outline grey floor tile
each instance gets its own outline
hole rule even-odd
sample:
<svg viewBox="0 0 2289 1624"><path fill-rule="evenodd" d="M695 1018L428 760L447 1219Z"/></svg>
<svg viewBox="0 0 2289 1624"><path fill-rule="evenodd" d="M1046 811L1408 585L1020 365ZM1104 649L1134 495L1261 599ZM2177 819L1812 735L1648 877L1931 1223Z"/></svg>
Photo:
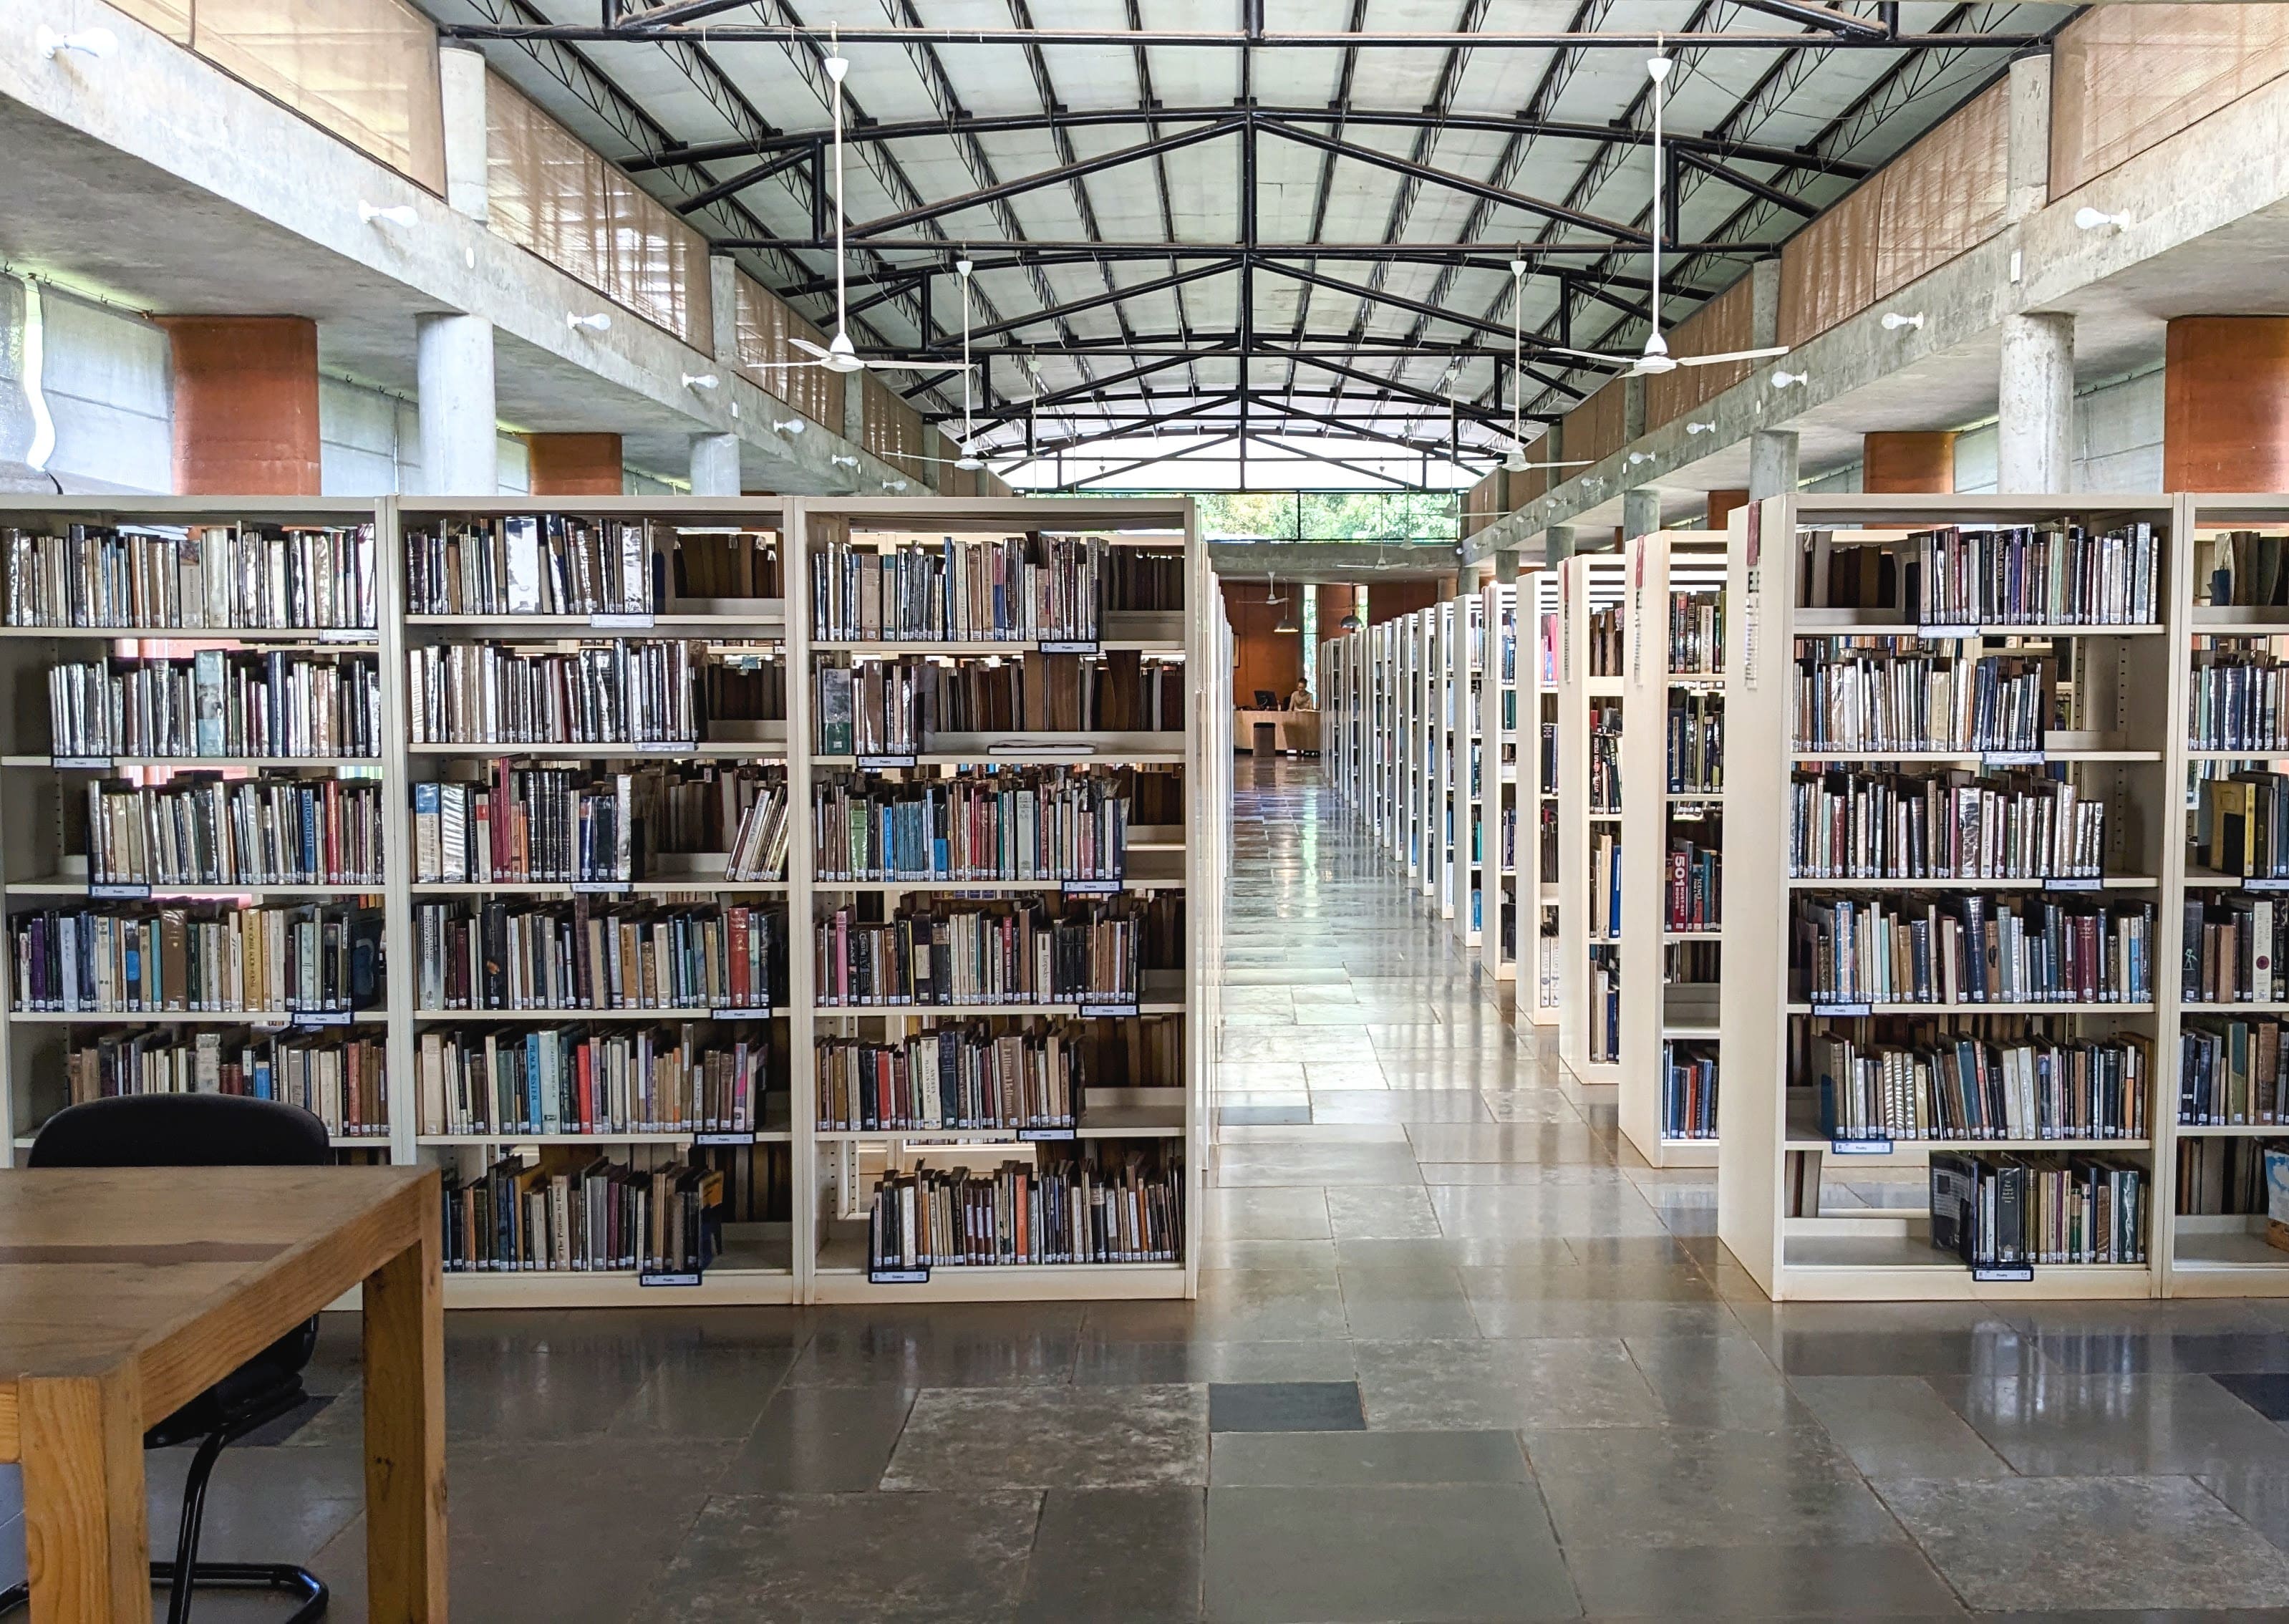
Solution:
<svg viewBox="0 0 2289 1624"><path fill-rule="evenodd" d="M918 1395L881 1481L886 1490L964 1492L985 1489L1152 1487L1206 1484L1208 1420L1207 1390L1192 1383L1113 1388L925 1389Z"/></svg>
<svg viewBox="0 0 2289 1624"><path fill-rule="evenodd" d="M716 1486L724 1493L794 1492L815 1494L877 1489L913 1404L913 1392L893 1387L868 1385L855 1387L792 1387L782 1389L768 1404Z"/></svg>
<svg viewBox="0 0 2289 1624"><path fill-rule="evenodd" d="M1529 1481L1524 1452L1516 1433L1506 1429L1440 1432L1217 1432L1211 1436L1210 1486L1362 1486L1390 1484L1517 1483Z"/></svg>
<svg viewBox="0 0 2289 1624"><path fill-rule="evenodd" d="M721 1496L708 1500L670 1568L650 1589L643 1617L667 1624L731 1624L762 1619L808 1624L958 1624L1012 1619L1019 1605L1043 1498L1036 1490L993 1492ZM542 1617L538 1612L506 1612L482 1617Z"/></svg>
<svg viewBox="0 0 2289 1624"><path fill-rule="evenodd" d="M1339 1270L1349 1334L1359 1340L1472 1338L1482 1333L1456 1269L1436 1265L1402 1268L1356 1266Z"/></svg>
<svg viewBox="0 0 2289 1624"><path fill-rule="evenodd" d="M1209 1236L1233 1240L1264 1240L1328 1237L1331 1234L1325 1196L1320 1188L1210 1188L1202 1196L1202 1226Z"/></svg>
<svg viewBox="0 0 2289 1624"><path fill-rule="evenodd" d="M1791 1377L1790 1385L1864 1476L1955 1480L2010 1476L2011 1468L1922 1378L1908 1376Z"/></svg>
<svg viewBox="0 0 2289 1624"><path fill-rule="evenodd" d="M2039 1362L2031 1340L2014 1329L1918 1330L1902 1329L1837 1331L1783 1329L1767 1348L1777 1364L1792 1375L2007 1376L2035 1368Z"/></svg>
<svg viewBox="0 0 2289 1624"><path fill-rule="evenodd" d="M1046 1495L1029 1564L1018 1617L1023 1624L1191 1624L1199 1618L1206 1528L1206 1491L1193 1486L1139 1489L1053 1489Z"/></svg>
<svg viewBox="0 0 2289 1624"><path fill-rule="evenodd" d="M1073 1373L1076 1385L1133 1385L1171 1382L1263 1381L1351 1381L1357 1374L1351 1342L1345 1338L1318 1340L1206 1341L1085 1340Z"/></svg>
<svg viewBox="0 0 2289 1624"><path fill-rule="evenodd" d="M2258 1419L2248 1407L2206 1376L2074 1376L2042 1371L2023 1377L1997 1379L1932 1379L1933 1387L2018 1473L2042 1476L2205 1475L2245 1468L2289 1472L2289 1434Z"/></svg>
<svg viewBox="0 0 2289 1624"><path fill-rule="evenodd" d="M1910 1546L1772 1546L1751 1544L1651 1548L1631 1545L1569 1542L1566 1546L1567 1565L1591 1617L1603 1620L1705 1618L1935 1618L1964 1616L1950 1588L1918 1552Z"/></svg>
<svg viewBox="0 0 2289 1624"><path fill-rule="evenodd" d="M1749 1431L1623 1425L1597 1430L1535 1429L1526 1432L1527 1453L1564 1541L1676 1548L1724 1545L1840 1546L1897 1542L1903 1534L1849 1462L1817 1430Z"/></svg>
<svg viewBox="0 0 2289 1624"><path fill-rule="evenodd" d="M1211 1435L1230 1433L1329 1432L1365 1430L1366 1425L1357 1382L1289 1382L1213 1383L1208 1388L1208 1425Z"/></svg>
<svg viewBox="0 0 2289 1624"><path fill-rule="evenodd" d="M1619 1339L1573 1339L1360 1341L1355 1350L1370 1428L1394 1430L1495 1429L1535 1427L1623 1428L1651 1425L1658 1417L1656 1399Z"/></svg>
<svg viewBox="0 0 2289 1624"><path fill-rule="evenodd" d="M1212 1171L1216 1183L1222 1188L1278 1186L1390 1186L1420 1182L1414 1156L1405 1145L1371 1143L1289 1146L1237 1145L1223 1147L1216 1154Z"/></svg>
<svg viewBox="0 0 2289 1624"><path fill-rule="evenodd" d="M1619 1184L1607 1189L1556 1186L1432 1186L1431 1198L1443 1230L1448 1235L1571 1238L1667 1236L1669 1232L1656 1212L1632 1189Z"/></svg>
<svg viewBox="0 0 2289 1624"><path fill-rule="evenodd" d="M1437 1237L1442 1233L1424 1187L1416 1182L1387 1186L1329 1187L1326 1194L1332 1231L1339 1240Z"/></svg>
<svg viewBox="0 0 2289 1624"><path fill-rule="evenodd" d="M1671 1423L1690 1427L1767 1430L1814 1424L1813 1415L1791 1391L1788 1381L1746 1333L1736 1332L1718 1335L1627 1335L1623 1342L1655 1392L1663 1416Z"/></svg>
<svg viewBox="0 0 2289 1624"><path fill-rule="evenodd" d="M1206 1616L1218 1624L1325 1624L1400 1619L1417 1621L1578 1618L1580 1610L1539 1500L1528 1484L1473 1484L1427 1486L1212 1488L1209 1493Z"/></svg>
<svg viewBox="0 0 2289 1624"><path fill-rule="evenodd" d="M2055 1477L1955 1482L1881 1480L1878 1490L1960 1596L1975 1610L2272 1606L2289 1596L2289 1556L2264 1540L2200 1484L2186 1477L2125 1476L2112 1478Z"/></svg>

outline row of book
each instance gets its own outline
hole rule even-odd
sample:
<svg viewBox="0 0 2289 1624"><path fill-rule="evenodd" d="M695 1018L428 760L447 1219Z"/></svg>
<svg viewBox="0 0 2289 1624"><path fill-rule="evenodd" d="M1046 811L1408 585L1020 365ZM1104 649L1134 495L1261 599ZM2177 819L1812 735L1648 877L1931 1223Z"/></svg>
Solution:
<svg viewBox="0 0 2289 1624"><path fill-rule="evenodd" d="M1057 1026L1035 1030L997 1033L964 1028L945 1028L907 1037L903 1043L871 1044L849 1039L821 1038L817 1043L817 1127L823 1132L889 1130L1005 1130L1073 1128L1088 1082L1084 1055L1088 1045L1078 1028Z"/></svg>
<svg viewBox="0 0 2289 1624"><path fill-rule="evenodd" d="M1916 612L1922 624L1958 626L1993 623L2077 626L2152 624L2157 620L2156 588L2159 549L2151 524L2137 521L2119 530L2095 534L2074 524L2057 527L2016 526L1975 531L1950 526L1913 535L1921 591Z"/></svg>
<svg viewBox="0 0 2289 1624"><path fill-rule="evenodd" d="M818 1003L833 1007L1076 1004L1121 1006L1138 1002L1144 964L1171 962L1164 956L1176 916L1174 900L1124 899L1086 906L1067 902L1061 914L1036 897L998 907L929 908L909 902L893 918L870 923L848 906L820 920L815 928L814 964ZM1155 937L1163 951L1147 959L1146 937Z"/></svg>
<svg viewBox="0 0 2289 1624"><path fill-rule="evenodd" d="M52 754L57 756L243 757L379 757L383 732L378 661L370 657L333 658L283 652L235 653L203 649L189 659L74 662L51 667L48 676Z"/></svg>
<svg viewBox="0 0 2289 1624"><path fill-rule="evenodd" d="M419 1130L428 1135L607 1135L626 1133L752 1132L763 1126L763 1098L770 1084L772 1054L769 1027L738 1027L735 1036L712 1041L690 1024L598 1032L577 1024L519 1031L428 1031L420 1036L418 1066Z"/></svg>
<svg viewBox="0 0 2289 1624"><path fill-rule="evenodd" d="M2251 531L2237 531L2217 537L2212 543L2209 601L2213 607L2267 607L2289 603L2289 572L2283 569L2284 537Z"/></svg>
<svg viewBox="0 0 2289 1624"><path fill-rule="evenodd" d="M2132 1033L2102 1041L2061 1041L2033 1034L1991 1042L1970 1033L1930 1030L1927 1027L1906 1043L1868 1042L1838 1030L1815 1034L1811 1044L1810 1081L1818 1088L1822 1136L1839 1141L1994 1140L2143 1140L2149 1133L2148 1103L2152 1078L2150 1047L2143 1037Z"/></svg>
<svg viewBox="0 0 2289 1624"><path fill-rule="evenodd" d="M2181 1024L2178 1116L2180 1124L2199 1126L2289 1125L2289 1053L2285 1053L2283 1022L2278 1020L2253 1020L2190 1016Z"/></svg>
<svg viewBox="0 0 2289 1624"><path fill-rule="evenodd" d="M102 884L315 884L379 887L383 878L383 803L379 784L341 781L221 780L206 774L186 774L162 787L141 787L114 780L92 780L87 790L88 864L91 882Z"/></svg>
<svg viewBox="0 0 2289 1624"><path fill-rule="evenodd" d="M106 1034L72 1047L61 1057L70 1103L100 1099L155 1094L219 1093L283 1101L312 1111L335 1137L386 1139L389 1130L384 1041L356 1036L295 1036L251 1030L222 1029L187 1033L171 1028Z"/></svg>
<svg viewBox="0 0 2289 1624"><path fill-rule="evenodd" d="M1620 996L1622 977L1615 952L1609 948L1592 947L1590 950L1587 1043L1591 1062L1598 1064L1617 1064L1620 1060L1621 1020Z"/></svg>
<svg viewBox="0 0 2289 1624"><path fill-rule="evenodd" d="M2276 1002L2289 999L2289 908L2264 894L2241 895L2189 891L2184 900L2181 933L2181 1000L2190 1004Z"/></svg>
<svg viewBox="0 0 2289 1624"><path fill-rule="evenodd" d="M1789 806L1790 873L1798 878L1897 880L2102 878L2107 852L2107 803L2085 796L2070 780L2018 771L1975 775L1966 772L1903 773L1833 768L1791 772Z"/></svg>
<svg viewBox="0 0 2289 1624"><path fill-rule="evenodd" d="M876 1183L869 1203L868 1265L878 1271L998 1266L1176 1262L1183 1247L1182 1171L1176 1159L1160 1148L1129 1148L1100 1145L1090 1154L1005 1161L998 1169L934 1168L886 1175Z"/></svg>
<svg viewBox="0 0 2289 1624"><path fill-rule="evenodd" d="M833 773L814 788L814 876L821 882L983 881L1120 881L1124 874L1130 805L1119 773L1041 768L899 784L868 777Z"/></svg>
<svg viewBox="0 0 2289 1624"><path fill-rule="evenodd" d="M1678 675L1719 675L1725 670L1725 636L1727 593L1721 589L1671 592L1669 603L1670 671Z"/></svg>
<svg viewBox="0 0 2289 1624"><path fill-rule="evenodd" d="M784 774L780 769L731 768L601 773L570 768L523 768L495 761L490 783L424 782L414 785L414 851L417 884L546 883L608 884L652 877L656 860L663 852L689 856L723 851L722 877L736 883L784 879L791 829Z"/></svg>
<svg viewBox="0 0 2289 1624"><path fill-rule="evenodd" d="M619 640L563 652L522 652L490 643L423 645L408 651L407 722L411 741L419 744L578 745L581 744L689 745L699 738L700 708L693 683L698 647L683 641Z"/></svg>
<svg viewBox="0 0 2289 1624"><path fill-rule="evenodd" d="M1669 837L1666 862L1666 930L1672 932L1708 932L1721 928L1721 852L1674 833Z"/></svg>
<svg viewBox="0 0 2289 1624"><path fill-rule="evenodd" d="M1723 790L1723 694L1703 688L1679 689L1671 690L1665 715L1667 785L1669 793L1716 793Z"/></svg>
<svg viewBox="0 0 2289 1624"><path fill-rule="evenodd" d="M825 640L973 642L1017 640L1096 641L1099 633L1101 577L1110 548L1103 538L1030 534L1010 537L944 539L936 547L907 542L877 548L837 540L810 552L813 636Z"/></svg>
<svg viewBox="0 0 2289 1624"><path fill-rule="evenodd" d="M19 1011L107 1014L150 1012L258 1013L345 1012L376 1005L381 999L381 919L377 912L341 905L229 908L174 907L126 913L62 908L18 915L10 923L15 949L16 1006Z"/></svg>
<svg viewBox="0 0 2289 1624"><path fill-rule="evenodd" d="M1617 677L1624 675L1623 611L1619 604L1590 611L1587 627L1589 676L1599 677Z"/></svg>
<svg viewBox="0 0 2289 1624"><path fill-rule="evenodd" d="M1589 884L1588 939L1594 943L1618 941L1622 926L1622 876L1620 836L1610 828L1592 826L1589 836Z"/></svg>
<svg viewBox="0 0 2289 1624"><path fill-rule="evenodd" d="M573 616L647 613L656 607L654 551L647 519L591 519L558 513L466 518L434 526L411 526L404 538L408 612L419 615Z"/></svg>
<svg viewBox="0 0 2289 1624"><path fill-rule="evenodd" d="M2148 1174L2134 1164L2102 1157L2047 1154L2028 1156L1934 1152L1930 1158L1931 1235L1934 1248L1957 1254L1973 1268L2145 1263L2148 1247Z"/></svg>
<svg viewBox="0 0 2289 1624"><path fill-rule="evenodd" d="M7 556L7 625L23 627L202 630L377 628L375 568L377 540L372 524L345 526L227 524L108 526L74 524L57 534L15 527L0 529L0 550Z"/></svg>
<svg viewBox="0 0 2289 1624"><path fill-rule="evenodd" d="M506 1271L650 1272L687 1276L700 1273L715 1252L715 1210L722 1204L722 1173L675 1162L646 1170L554 1147L532 1163L510 1155L467 1180L449 1169L442 1189L443 1268L449 1272Z"/></svg>
<svg viewBox="0 0 2289 1624"><path fill-rule="evenodd" d="M1715 1044L1699 1041L1682 1042L1666 1041L1662 1045L1663 1086L1661 1099L1661 1135L1665 1140L1714 1140L1718 1130L1718 1052Z"/></svg>
<svg viewBox="0 0 2289 1624"><path fill-rule="evenodd" d="M2175 1210L2181 1215L2269 1214L2269 1158L2277 1179L2289 1172L2289 1140L2271 1140L2251 1136L2186 1136L2176 1140Z"/></svg>
<svg viewBox="0 0 2289 1624"><path fill-rule="evenodd" d="M1818 1004L2145 1003L2152 1000L2153 905L2141 902L2060 901L2033 897L2008 901L1976 892L1939 897L1868 900L1798 896L1791 902L1791 972L1797 996Z"/></svg>
<svg viewBox="0 0 2289 1624"><path fill-rule="evenodd" d="M1828 649L1816 646L1795 662L1795 748L1801 751L1838 751L1907 754L1938 752L2033 752L2040 750L2054 709L2055 667L2049 658L2007 653L1969 658L1921 652L1868 652L1847 647Z"/></svg>
<svg viewBox="0 0 2289 1624"><path fill-rule="evenodd" d="M2289 877L2289 778L2269 772L2245 770L2225 774L2205 773L2198 777L2193 829L2197 863L2213 873L2243 879Z"/></svg>
<svg viewBox="0 0 2289 1624"><path fill-rule="evenodd" d="M1098 659L1029 652L1020 656L945 663L911 657L819 665L813 674L814 746L822 756L896 756L921 753L939 732L1176 732L1184 728L1186 692L1184 665L1114 654Z"/></svg>
<svg viewBox="0 0 2289 1624"><path fill-rule="evenodd" d="M785 998L784 912L752 906L658 908L640 905L592 907L589 897L577 894L568 903L423 901L412 910L418 1008L438 1012L727 1009L768 1012Z"/></svg>
<svg viewBox="0 0 2289 1624"><path fill-rule="evenodd" d="M2216 644L2196 649L2189 678L2187 737L2190 749L2289 751L2289 665L2266 649Z"/></svg>
<svg viewBox="0 0 2289 1624"><path fill-rule="evenodd" d="M1589 708L1587 775L1585 781L1589 810L1594 813L1618 813L1621 810L1622 707L1616 700L1591 704Z"/></svg>

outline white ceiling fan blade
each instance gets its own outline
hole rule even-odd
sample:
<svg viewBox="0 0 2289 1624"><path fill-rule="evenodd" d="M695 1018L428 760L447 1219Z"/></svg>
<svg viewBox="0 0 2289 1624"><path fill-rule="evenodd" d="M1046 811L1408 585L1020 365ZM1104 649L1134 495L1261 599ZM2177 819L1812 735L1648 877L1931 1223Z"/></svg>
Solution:
<svg viewBox="0 0 2289 1624"><path fill-rule="evenodd" d="M820 367L824 365L823 361L814 360L742 364L749 370L791 370Z"/></svg>
<svg viewBox="0 0 2289 1624"><path fill-rule="evenodd" d="M858 364L870 368L933 372L952 371L966 372L974 370L974 366L935 358L919 358L906 359L888 357L862 359Z"/></svg>
<svg viewBox="0 0 2289 1624"><path fill-rule="evenodd" d="M791 345L816 357L825 359L830 353L825 348L798 336L790 336L788 340ZM807 363L792 363L786 364L810 364Z"/></svg>
<svg viewBox="0 0 2289 1624"><path fill-rule="evenodd" d="M1535 354L1565 356L1622 367L1633 366L1640 357L1633 355L1625 356L1581 350L1563 347L1544 345L1538 348Z"/></svg>
<svg viewBox="0 0 2289 1624"><path fill-rule="evenodd" d="M1790 353L1790 347L1781 346L1703 356L1672 357L1678 365L1693 366L1743 362L1782 356Z"/></svg>

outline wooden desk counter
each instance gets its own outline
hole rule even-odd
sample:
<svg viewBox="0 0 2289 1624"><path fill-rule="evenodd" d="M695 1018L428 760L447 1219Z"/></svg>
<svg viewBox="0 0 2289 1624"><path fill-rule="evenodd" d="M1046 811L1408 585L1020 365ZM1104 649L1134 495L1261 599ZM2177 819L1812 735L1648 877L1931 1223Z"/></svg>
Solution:
<svg viewBox="0 0 2289 1624"><path fill-rule="evenodd" d="M32 1170L0 1172L0 1461L21 1460L34 1624L142 1624L152 1617L142 1442L145 1430L356 1284L363 1288L370 1617L396 1624L441 1624L446 1616L440 1208L436 1172L425 1168L291 1168Z"/></svg>
<svg viewBox="0 0 2289 1624"><path fill-rule="evenodd" d="M1233 734L1235 751L1252 751L1255 725L1261 724L1275 727L1275 742L1280 748L1315 752L1320 748L1320 711L1317 708L1300 709L1262 709L1252 708L1235 708Z"/></svg>

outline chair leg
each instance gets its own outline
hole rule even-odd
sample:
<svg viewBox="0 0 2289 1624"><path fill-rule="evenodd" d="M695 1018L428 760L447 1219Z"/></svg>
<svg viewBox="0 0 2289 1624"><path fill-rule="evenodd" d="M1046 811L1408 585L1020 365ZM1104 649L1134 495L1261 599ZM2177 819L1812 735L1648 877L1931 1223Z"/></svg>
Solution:
<svg viewBox="0 0 2289 1624"><path fill-rule="evenodd" d="M219 1428L203 1440L193 1460L187 1479L175 1559L172 1564L154 1564L155 1573L163 1567L185 1576L195 1572L197 1547L201 1537L205 1496L213 1469L231 1436L231 1428ZM171 1587L167 1624L187 1624L193 1584L179 1581Z"/></svg>

